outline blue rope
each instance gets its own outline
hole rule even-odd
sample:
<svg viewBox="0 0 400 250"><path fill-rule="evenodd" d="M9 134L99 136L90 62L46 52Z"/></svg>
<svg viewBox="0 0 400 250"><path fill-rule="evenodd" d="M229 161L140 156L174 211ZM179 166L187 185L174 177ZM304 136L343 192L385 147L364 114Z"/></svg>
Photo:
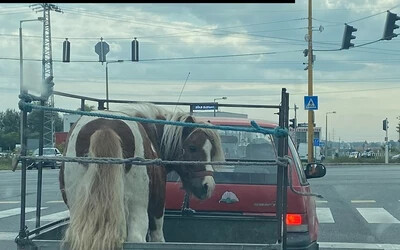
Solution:
<svg viewBox="0 0 400 250"><path fill-rule="evenodd" d="M248 127L232 126L223 126L211 125L195 123L191 123L171 121L151 119L142 118L138 117L122 116L109 114L103 114L94 112L90 112L77 110L71 110L59 108L44 106L40 106L25 102L21 100L19 103L19 109L29 112L33 109L36 109L48 111L52 111L82 115L96 117L102 117L106 118L126 120L138 122L149 123L164 124L180 126L201 128L214 129L235 131L239 131L254 132L265 134L273 134L279 137L283 137L288 135L287 129L283 129L279 127L273 129L263 128L258 125L255 121L251 121L252 128Z"/></svg>

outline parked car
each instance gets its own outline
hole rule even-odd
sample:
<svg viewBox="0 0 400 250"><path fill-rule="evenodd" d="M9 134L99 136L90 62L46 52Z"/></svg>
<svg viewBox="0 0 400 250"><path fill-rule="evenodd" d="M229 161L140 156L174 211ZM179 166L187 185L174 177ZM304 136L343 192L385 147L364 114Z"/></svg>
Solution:
<svg viewBox="0 0 400 250"><path fill-rule="evenodd" d="M43 148L43 156L48 157L50 157L63 156L57 148ZM42 165L42 167L50 167L53 169L54 169L61 166L61 163L59 162L48 161L44 161ZM29 169L38 168L39 162L35 162L33 161L29 163L27 169ZM36 149L32 154L32 156L38 157L39 155L39 149Z"/></svg>
<svg viewBox="0 0 400 250"><path fill-rule="evenodd" d="M395 154L397 155L394 155L390 158L393 160L400 160L400 154Z"/></svg>
<svg viewBox="0 0 400 250"><path fill-rule="evenodd" d="M214 177L216 184L213 194L209 199L200 201L195 198L190 199L190 208L199 214L210 212L231 216L235 215L258 216L266 219L276 214L277 165L258 165L250 166L230 165L214 166ZM297 194L288 187L287 196L287 249L318 249L318 221L315 202L313 196L305 196ZM275 160L277 155L277 138L273 136L240 131L219 131L225 155L227 161L237 161L243 159L247 161L268 160ZM288 155L291 159L289 166L289 181L296 192L311 193L311 188L307 179L325 176L326 168L320 163L313 163L307 164L304 170L298 153L291 138L289 136L288 147ZM185 194L179 181L179 176L172 171L168 176L166 198L166 212L177 212L181 210L183 198ZM250 126L250 120L235 118L201 118L201 120L208 121L215 125L242 126ZM259 120L255 122L265 128L274 128L278 125ZM271 232L271 239L257 239L261 242L251 242L260 244L264 240L270 240L274 237ZM275 224L271 224L271 228L275 228Z"/></svg>
<svg viewBox="0 0 400 250"><path fill-rule="evenodd" d="M349 158L359 158L360 157L360 153L356 151L353 152L352 151L349 155Z"/></svg>
<svg viewBox="0 0 400 250"><path fill-rule="evenodd" d="M361 155L361 157L365 158L369 158L373 157L373 152L371 150L368 150L364 151Z"/></svg>

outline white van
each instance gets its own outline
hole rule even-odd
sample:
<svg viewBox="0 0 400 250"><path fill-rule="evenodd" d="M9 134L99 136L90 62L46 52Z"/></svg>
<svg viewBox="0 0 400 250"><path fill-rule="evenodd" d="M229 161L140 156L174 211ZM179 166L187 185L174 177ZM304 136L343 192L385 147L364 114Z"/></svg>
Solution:
<svg viewBox="0 0 400 250"><path fill-rule="evenodd" d="M299 143L298 147L298 151L301 161L306 162L308 161L308 144L306 143ZM321 147L317 146L315 147L314 148L314 157L315 161L320 162L324 160L325 158L323 154L321 154Z"/></svg>

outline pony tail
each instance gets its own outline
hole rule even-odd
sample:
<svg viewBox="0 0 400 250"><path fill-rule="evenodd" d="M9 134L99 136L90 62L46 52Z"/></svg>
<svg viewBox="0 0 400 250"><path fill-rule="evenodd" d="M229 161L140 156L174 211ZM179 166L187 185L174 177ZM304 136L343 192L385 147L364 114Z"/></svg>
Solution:
<svg viewBox="0 0 400 250"><path fill-rule="evenodd" d="M76 200L70 209L71 213L69 227L67 228L63 242L68 244L69 249L74 250L109 250L121 248L127 236L125 209L124 208L124 188L123 179L124 169L122 164L100 164L91 163L82 179L82 184L77 194ZM121 139L112 129L102 129L97 131L90 137L89 157L102 157L123 158Z"/></svg>

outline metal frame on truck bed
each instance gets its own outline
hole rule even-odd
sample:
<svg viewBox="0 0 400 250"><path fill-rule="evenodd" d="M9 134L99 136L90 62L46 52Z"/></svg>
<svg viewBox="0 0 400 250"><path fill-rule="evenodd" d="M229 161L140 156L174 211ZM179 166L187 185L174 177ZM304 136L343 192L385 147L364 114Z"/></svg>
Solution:
<svg viewBox="0 0 400 250"><path fill-rule="evenodd" d="M278 156L276 160L265 164L275 164L277 168L276 216L265 218L259 216L231 216L227 214L210 213L193 216L182 216L182 214L170 213L165 214L164 230L167 243L137 243L125 242L122 249L286 249L287 228L286 224L287 202L288 170L288 162L286 157L288 153L288 134L289 94L284 87L281 93L281 103L277 105L220 104L217 106L228 107L263 108L278 109L279 121L279 128L272 131L267 131L252 121L252 132L275 134L278 138ZM60 249L63 234L68 224L69 218L64 219L40 226L40 216L42 196L42 168L41 163L44 159L40 156L35 158L27 156L27 113L35 109L54 112L73 113L87 116L89 112L84 111L85 105L87 101L97 102L99 111L103 109L106 102L117 103L138 103L138 101L114 100L107 100L76 95L54 91L55 95L77 99L81 100L81 110L70 110L45 106L45 99L30 94L25 90L21 90L19 106L21 110L21 154L14 163L21 160L21 208L19 233L15 240L19 249ZM39 162L37 183L36 228L29 230L26 225L25 215L26 201L26 173L28 160L34 160ZM188 242L184 237L190 237L190 232L186 232L187 236L183 235L179 237L169 236L167 231L171 232L178 227L184 227L193 226L198 230L210 230L209 235L213 234L219 236L212 239L208 238L201 242ZM159 105L189 105L192 113L194 103L180 102L153 102L149 102ZM264 237L274 235L273 242L257 243ZM53 160L62 161L72 161L67 157L57 157ZM43 148L43 132L41 133L39 146ZM34 105L31 101L40 101L41 105ZM271 220L275 222L275 226L270 228ZM92 116L97 116L95 112L90 112ZM130 116L129 120L136 120ZM220 126L214 126L217 130ZM111 115L106 118L113 118ZM172 241L168 242L169 237Z"/></svg>

